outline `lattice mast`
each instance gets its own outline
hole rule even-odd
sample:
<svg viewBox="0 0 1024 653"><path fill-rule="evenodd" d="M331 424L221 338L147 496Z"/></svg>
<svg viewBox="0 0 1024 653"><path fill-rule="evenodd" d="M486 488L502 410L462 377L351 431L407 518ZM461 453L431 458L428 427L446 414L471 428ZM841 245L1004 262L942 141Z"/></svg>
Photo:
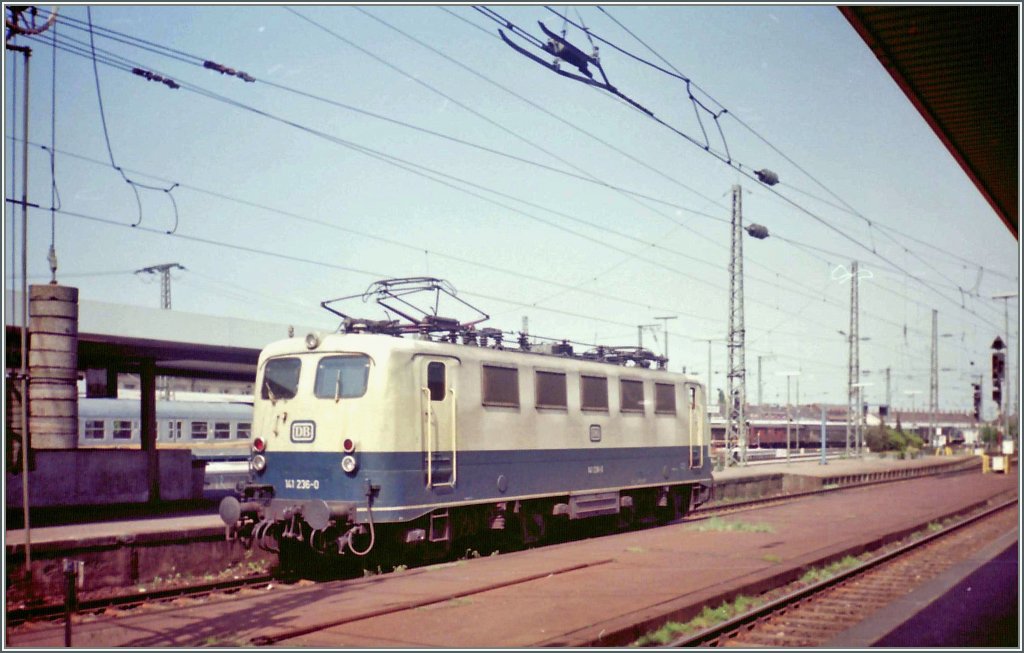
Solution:
<svg viewBox="0 0 1024 653"><path fill-rule="evenodd" d="M747 433L745 412L745 335L743 297L743 229L742 222L741 187L735 184L732 189L732 237L730 267L729 331L728 338L728 407L726 441L727 451L738 445L740 450L739 463L746 465L747 451Z"/></svg>
<svg viewBox="0 0 1024 653"><path fill-rule="evenodd" d="M851 434L851 424L853 425L854 447L855 451L859 454L861 435L861 416L862 410L859 363L859 280L858 261L853 261L851 265L851 285L849 343L848 383L848 403L846 437L846 457L850 456Z"/></svg>

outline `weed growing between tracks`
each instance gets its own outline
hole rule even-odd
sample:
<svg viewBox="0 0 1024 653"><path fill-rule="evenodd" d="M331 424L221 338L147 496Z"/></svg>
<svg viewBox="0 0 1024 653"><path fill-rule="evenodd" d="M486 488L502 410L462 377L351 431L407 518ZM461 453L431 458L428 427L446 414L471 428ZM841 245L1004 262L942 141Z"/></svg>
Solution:
<svg viewBox="0 0 1024 653"><path fill-rule="evenodd" d="M843 571L853 568L870 559L871 554L863 554L859 557L847 556L824 567L811 568L802 575L798 582L808 585L816 583L829 578Z"/></svg>
<svg viewBox="0 0 1024 653"><path fill-rule="evenodd" d="M732 618L762 604L762 599L749 597L741 595L732 602L727 602L714 609L704 606L702 613L685 623L669 622L656 631L643 636L629 646L638 647L667 644L678 636L697 632Z"/></svg>
<svg viewBox="0 0 1024 653"><path fill-rule="evenodd" d="M686 529L700 532L713 531L763 532L769 533L776 532L773 526L766 524L741 522L737 521L727 521L718 517L711 518L691 525L686 525Z"/></svg>
<svg viewBox="0 0 1024 653"><path fill-rule="evenodd" d="M685 623L669 622L657 630L642 636L629 646L636 647L664 645L681 635L691 634L711 627L806 586L828 579L842 572L865 563L873 558L922 538L929 534L943 529L961 520L954 517L948 517L938 522L930 522L923 528L910 534L901 540L882 547L874 551L866 552L858 556L847 556L828 565L808 569L798 580L753 598L741 595L733 603L724 603L715 609L705 606L700 615ZM781 562L781 558L774 554L766 554L762 559L773 564ZM726 529L719 530L746 530L741 528ZM714 530L712 527L697 530ZM712 518L707 522L713 522L718 518Z"/></svg>

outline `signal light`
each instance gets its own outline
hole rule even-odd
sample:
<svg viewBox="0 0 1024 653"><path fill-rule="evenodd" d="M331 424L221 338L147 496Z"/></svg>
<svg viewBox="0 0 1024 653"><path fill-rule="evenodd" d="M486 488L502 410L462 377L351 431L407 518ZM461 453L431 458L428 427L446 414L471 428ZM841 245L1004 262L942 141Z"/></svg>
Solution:
<svg viewBox="0 0 1024 653"><path fill-rule="evenodd" d="M262 453L265 449L265 442L262 438L256 437L253 442L253 450L258 453Z"/></svg>
<svg viewBox="0 0 1024 653"><path fill-rule="evenodd" d="M343 443L343 449L345 453L352 453L355 449L355 443L350 439L345 439Z"/></svg>

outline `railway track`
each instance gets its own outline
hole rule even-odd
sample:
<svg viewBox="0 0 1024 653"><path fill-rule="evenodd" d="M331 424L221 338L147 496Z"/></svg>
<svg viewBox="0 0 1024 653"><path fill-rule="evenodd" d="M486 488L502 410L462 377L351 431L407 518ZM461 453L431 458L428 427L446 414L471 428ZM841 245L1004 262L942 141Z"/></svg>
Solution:
<svg viewBox="0 0 1024 653"><path fill-rule="evenodd" d="M208 599L152 603L140 609L75 616L74 621L76 631L75 640L85 646L173 646L210 646L287 645L291 642L310 646L333 640L340 635L324 633L351 624L368 624L390 618L399 623L434 611L453 610L486 602L482 597L496 591L515 591L530 596L532 583L550 584L592 568L614 567L621 563L616 556L598 555L586 560L571 562L560 556L549 557L547 563L539 567L523 565L518 573L504 565L483 565L480 572L454 577L463 579L448 591L423 592L423 584L445 567L458 567L466 562L460 561L394 574L382 598L371 599L383 578L363 578L321 583L282 584L274 581L272 592L239 590L230 594L216 593ZM56 641L61 629L61 621L46 624L29 624L23 629L9 629L7 636L20 645L35 646ZM228 625L239 615L254 615L235 628ZM276 615L261 626L255 615ZM312 611L306 606L322 606ZM658 529L645 529L654 534Z"/></svg>
<svg viewBox="0 0 1024 653"><path fill-rule="evenodd" d="M75 612L80 615L99 614L111 609L129 611L147 604L157 604L185 598L197 599L211 595L236 593L248 588L258 588L275 583L280 587L283 578L270 574L262 574L249 577L212 582L196 583L158 590L124 592L116 595L79 600ZM745 511L783 504L814 496L895 482L912 480L921 476L884 479L848 484L808 491L731 502L721 505L712 505L699 508L673 523L694 522ZM17 627L28 622L49 621L63 618L67 609L63 602L52 602L44 605L13 608L7 611L8 626ZM971 464L959 469L945 471L935 475L957 474L975 470L978 464Z"/></svg>
<svg viewBox="0 0 1024 653"><path fill-rule="evenodd" d="M975 542L987 542L1004 533L1017 522L1017 497L1012 497L985 511L875 557L857 566L815 583L797 589L713 627L673 640L669 647L812 647L824 645L836 636L968 557L977 547Z"/></svg>
<svg viewBox="0 0 1024 653"><path fill-rule="evenodd" d="M120 594L113 596L79 601L75 613L81 615L104 612L109 609L131 610L145 604L169 601L182 598L198 598L215 594L237 592L244 589L265 586L279 580L269 574L263 574L258 576L207 583L187 585L166 589ZM7 623L9 627L17 627L27 622L52 620L65 616L66 607L64 603L51 603L46 605L12 609L7 611Z"/></svg>

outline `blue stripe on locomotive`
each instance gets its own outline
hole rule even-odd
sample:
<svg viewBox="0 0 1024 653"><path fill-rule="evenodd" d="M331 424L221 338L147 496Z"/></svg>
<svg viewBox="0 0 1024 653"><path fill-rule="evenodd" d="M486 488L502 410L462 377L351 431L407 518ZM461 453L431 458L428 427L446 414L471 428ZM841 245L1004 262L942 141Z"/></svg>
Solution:
<svg viewBox="0 0 1024 653"><path fill-rule="evenodd" d="M624 448L478 451L461 450L457 452L456 486L426 488L425 456L424 452L362 452L356 454L359 466L353 474L341 470L342 453L266 452L267 468L255 478L255 482L274 484L275 499L298 500L353 501L362 510L366 505L367 481L380 488L373 501L374 520L380 522L406 521L448 504L472 502L494 502L539 495L551 495L678 483L706 481L711 478L711 465L705 450L702 467L689 468L691 448L686 446ZM446 481L451 459L434 459L434 470ZM504 477L507 486L503 492L499 488L499 477Z"/></svg>

